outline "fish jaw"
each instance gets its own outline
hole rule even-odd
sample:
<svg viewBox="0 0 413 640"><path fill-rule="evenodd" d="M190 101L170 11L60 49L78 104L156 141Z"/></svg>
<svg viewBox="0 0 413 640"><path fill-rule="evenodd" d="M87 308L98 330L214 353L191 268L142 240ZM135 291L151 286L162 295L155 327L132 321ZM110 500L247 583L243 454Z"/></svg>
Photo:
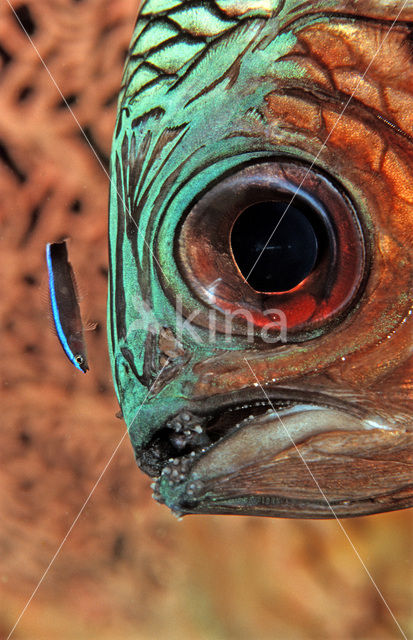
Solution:
<svg viewBox="0 0 413 640"><path fill-rule="evenodd" d="M413 493L411 466L412 458L412 429L406 422L391 426L382 419L364 412L320 404L278 401L268 399L269 408L263 409L262 404L250 409L251 414L230 426L238 410L233 406L217 412L211 424L201 427L203 416L198 416L199 445L184 455L166 460L155 485L154 497L168 506L178 516L193 513L235 514L303 518L349 517L405 508L412 505ZM183 412L171 423L188 422L189 412ZM214 435L217 425L222 434L213 444L206 444Z"/></svg>

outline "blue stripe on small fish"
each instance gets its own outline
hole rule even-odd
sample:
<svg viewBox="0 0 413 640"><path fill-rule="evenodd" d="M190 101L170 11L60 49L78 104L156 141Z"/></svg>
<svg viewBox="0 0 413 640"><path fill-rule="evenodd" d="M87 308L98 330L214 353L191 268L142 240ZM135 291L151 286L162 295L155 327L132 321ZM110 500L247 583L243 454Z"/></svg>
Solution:
<svg viewBox="0 0 413 640"><path fill-rule="evenodd" d="M46 248L46 256L49 278L49 287L52 312L54 322L59 340L67 356L77 369L85 373L76 360L75 356L70 348L61 324L59 308L57 303L54 278L52 261L50 251L51 243L47 243Z"/></svg>

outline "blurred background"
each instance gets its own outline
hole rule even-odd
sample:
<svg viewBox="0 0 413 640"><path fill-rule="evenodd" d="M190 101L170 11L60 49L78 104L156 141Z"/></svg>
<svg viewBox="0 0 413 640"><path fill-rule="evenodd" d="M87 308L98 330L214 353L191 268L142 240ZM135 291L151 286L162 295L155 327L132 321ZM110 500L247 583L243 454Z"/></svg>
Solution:
<svg viewBox="0 0 413 640"><path fill-rule="evenodd" d="M107 228L108 180L6 0L0 0L0 311L1 315L0 516L0 639L6 638L125 431L124 422L114 417L118 408L112 385L106 346ZM243 517L189 516L180 521L151 499L150 480L137 469L129 442L126 437L14 632L15 640L143 640L155 638L203 640L332 639L390 639L403 637L337 522L269 520ZM138 7L135 0L29 0L12 4L99 158L107 169L122 67ZM343 522L344 527L407 637L413 637L412 608L412 517L408 511ZM87 334L91 372L84 377L66 359L49 325L44 244L70 236L70 258L78 277L84 318L99 325Z"/></svg>

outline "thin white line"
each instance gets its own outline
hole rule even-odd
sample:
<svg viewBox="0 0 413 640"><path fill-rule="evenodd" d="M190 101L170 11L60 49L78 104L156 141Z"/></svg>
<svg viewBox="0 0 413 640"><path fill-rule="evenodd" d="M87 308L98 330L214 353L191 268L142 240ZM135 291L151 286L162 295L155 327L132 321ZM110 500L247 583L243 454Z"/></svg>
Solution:
<svg viewBox="0 0 413 640"><path fill-rule="evenodd" d="M122 195L118 190L117 187L107 171L101 160L93 147L80 123L63 94L61 90L41 55L35 44L28 33L18 15L9 0L6 0L15 17L36 53L43 66L74 120L103 171L119 197L128 215L133 222L139 235L143 238L144 243L148 248L152 258L157 264L166 281L168 280L158 260L149 244L140 230L138 225L132 216L130 209L127 205Z"/></svg>
<svg viewBox="0 0 413 640"><path fill-rule="evenodd" d="M277 410L274 407L269 397L257 377L248 360L244 356L244 359L248 366L256 381L268 402L284 429L287 435L302 461L331 512L348 541L355 554L359 560L376 590L393 619L404 639L407 640L407 637L404 632L383 595L361 557L359 553L336 514L327 497L296 444Z"/></svg>
<svg viewBox="0 0 413 640"><path fill-rule="evenodd" d="M9 640L14 632L24 614L48 573L66 541L76 524L104 475L128 433L128 430L126 430L114 450L87 497L78 513L56 551L42 575L37 585L25 605L6 639ZM141 404L135 414L131 423L132 424L136 419L158 379L167 365L169 364L169 358L156 377L156 378L147 392Z"/></svg>
<svg viewBox="0 0 413 640"><path fill-rule="evenodd" d="M259 254L245 279L247 282L252 272L261 258L268 245L282 221L310 172L335 129L361 83L365 77L387 38L391 32L408 2L410 0L405 0L398 13L391 24L383 39L369 63L346 102L336 121L322 144L318 152L301 181L297 187L287 206Z"/></svg>
<svg viewBox="0 0 413 640"><path fill-rule="evenodd" d="M122 196L118 191L92 145L70 106L67 101L33 41L21 21L10 1L6 0L10 8L32 46L55 87L89 146L110 183L115 189L117 194L120 198L129 216L136 226L139 235L142 235L136 222L133 218ZM126 430L95 483L84 503L48 565L10 632L6 640L10 639L21 619L38 590L53 564L67 539L84 510L110 464L117 452L128 432ZM134 422L152 389L157 380L170 360L167 360L146 395L142 403L138 409L132 421ZM162 268L147 241L143 238L153 258L157 263L162 273ZM164 273L165 280L167 279Z"/></svg>
<svg viewBox="0 0 413 640"><path fill-rule="evenodd" d="M63 101L68 109L106 176L120 198L129 216L136 226L139 235L141 235L139 228L122 196L117 189L75 115L31 38L9 0L6 1L35 51ZM41 585L67 539L77 522L122 443L128 432L126 430L101 473L69 529L47 567L9 634L6 640L10 639L21 619ZM247 280L259 260L298 192L333 132L344 112L354 95L360 83L365 76L374 60L394 26L408 1L405 0L399 12L393 21L383 40L342 110L338 118L313 161L272 233L250 271L246 279ZM355 547L335 513L319 484L295 444L277 411L276 411L246 358L244 358L269 403L279 419L292 443L296 449L311 476L350 544L395 622L405 640L407 638ZM168 362L168 360L150 388L135 415L132 422L134 422L152 389ZM163 273L162 268L147 241L143 239L150 252L152 257L157 263Z"/></svg>

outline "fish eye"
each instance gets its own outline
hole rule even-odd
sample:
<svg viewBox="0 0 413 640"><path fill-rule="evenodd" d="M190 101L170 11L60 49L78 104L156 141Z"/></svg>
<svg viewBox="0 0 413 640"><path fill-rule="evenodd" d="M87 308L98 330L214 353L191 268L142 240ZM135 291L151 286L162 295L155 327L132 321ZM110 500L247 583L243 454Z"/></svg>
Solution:
<svg viewBox="0 0 413 640"><path fill-rule="evenodd" d="M306 203L293 203L278 201L264 201L249 206L237 218L231 231L230 241L234 259L243 277L253 289L264 293L288 291L301 283L312 271L318 255L321 234L317 233L317 225L311 222L312 212Z"/></svg>
<svg viewBox="0 0 413 640"><path fill-rule="evenodd" d="M246 333L246 315L252 316L257 332L267 324L271 313L279 310L284 313L288 324L289 341L301 341L321 333L347 313L360 295L368 274L368 247L357 211L345 189L323 171L290 158L256 163L219 179L197 199L185 214L175 238L175 253L181 276L197 299L201 299L208 308L214 307L226 314L239 314L239 336ZM207 319L197 317L198 324L208 326Z"/></svg>
<svg viewBox="0 0 413 640"><path fill-rule="evenodd" d="M84 357L80 354L77 354L75 357L76 362L80 365L83 365L85 361Z"/></svg>

